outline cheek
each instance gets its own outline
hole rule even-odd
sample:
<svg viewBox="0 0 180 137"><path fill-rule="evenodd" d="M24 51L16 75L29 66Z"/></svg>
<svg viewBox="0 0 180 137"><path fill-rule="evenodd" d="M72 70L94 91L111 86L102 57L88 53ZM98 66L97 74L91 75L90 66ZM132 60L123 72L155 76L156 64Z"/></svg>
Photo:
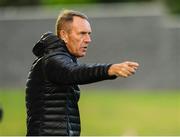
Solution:
<svg viewBox="0 0 180 137"><path fill-rule="evenodd" d="M77 36L72 36L70 37L69 38L69 46L70 44L72 49L75 53L76 52L80 51L81 53L81 47L83 43L83 39Z"/></svg>
<svg viewBox="0 0 180 137"><path fill-rule="evenodd" d="M75 47L75 48L80 49L82 45L83 41L79 39L74 39L73 43Z"/></svg>

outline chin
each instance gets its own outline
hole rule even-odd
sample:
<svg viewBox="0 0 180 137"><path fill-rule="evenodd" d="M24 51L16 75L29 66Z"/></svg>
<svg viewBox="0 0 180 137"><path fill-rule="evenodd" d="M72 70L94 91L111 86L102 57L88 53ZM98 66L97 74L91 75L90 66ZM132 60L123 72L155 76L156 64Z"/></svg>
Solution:
<svg viewBox="0 0 180 137"><path fill-rule="evenodd" d="M82 54L75 57L77 57L78 58L83 57L87 54L85 53Z"/></svg>

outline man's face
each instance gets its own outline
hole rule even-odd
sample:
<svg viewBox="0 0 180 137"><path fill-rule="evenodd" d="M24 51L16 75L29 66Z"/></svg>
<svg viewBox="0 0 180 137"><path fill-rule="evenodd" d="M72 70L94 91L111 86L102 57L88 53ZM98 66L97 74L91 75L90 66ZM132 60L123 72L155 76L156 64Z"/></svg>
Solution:
<svg viewBox="0 0 180 137"><path fill-rule="evenodd" d="M71 54L77 57L77 58L85 56L86 54L87 49L88 45L91 41L91 36L90 38L91 31L91 27L88 21L85 19L75 16L74 18L73 16L73 21L71 25L70 26L70 32L67 33L66 41L66 45Z"/></svg>

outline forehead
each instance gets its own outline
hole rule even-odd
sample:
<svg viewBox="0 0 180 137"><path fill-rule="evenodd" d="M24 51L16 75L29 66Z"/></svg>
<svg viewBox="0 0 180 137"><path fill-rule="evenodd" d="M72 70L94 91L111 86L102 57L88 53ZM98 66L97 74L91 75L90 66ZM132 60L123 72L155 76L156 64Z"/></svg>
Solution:
<svg viewBox="0 0 180 137"><path fill-rule="evenodd" d="M74 16L73 18L72 27L78 29L84 29L88 31L91 31L91 27L89 22L88 21L88 20L82 18L77 16Z"/></svg>

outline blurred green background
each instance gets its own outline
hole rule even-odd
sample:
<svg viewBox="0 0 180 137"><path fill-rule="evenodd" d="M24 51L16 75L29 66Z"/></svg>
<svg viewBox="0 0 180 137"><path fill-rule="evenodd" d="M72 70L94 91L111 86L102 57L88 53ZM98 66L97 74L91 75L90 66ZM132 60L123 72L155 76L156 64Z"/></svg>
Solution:
<svg viewBox="0 0 180 137"><path fill-rule="evenodd" d="M43 6L45 5L49 5L49 6L53 5L70 4L83 4L100 3L114 3L119 2L117 3L132 2L161 2L165 4L163 5L166 5L170 12L174 14L180 14L180 1L178 0L1 0L0 2L0 6L22 6L39 5Z"/></svg>
<svg viewBox="0 0 180 137"><path fill-rule="evenodd" d="M120 135L154 136L154 135L158 136L162 135L165 136L169 136L180 135L180 91L137 91L133 92L120 90L122 91L115 90L97 91L93 91L81 92L81 98L79 104L80 108L82 131L81 135ZM26 133L25 97L25 93L24 90L19 90L11 89L13 90L2 89L0 92L1 107L2 106L4 110L4 115L3 119L0 124L0 135L25 135Z"/></svg>

